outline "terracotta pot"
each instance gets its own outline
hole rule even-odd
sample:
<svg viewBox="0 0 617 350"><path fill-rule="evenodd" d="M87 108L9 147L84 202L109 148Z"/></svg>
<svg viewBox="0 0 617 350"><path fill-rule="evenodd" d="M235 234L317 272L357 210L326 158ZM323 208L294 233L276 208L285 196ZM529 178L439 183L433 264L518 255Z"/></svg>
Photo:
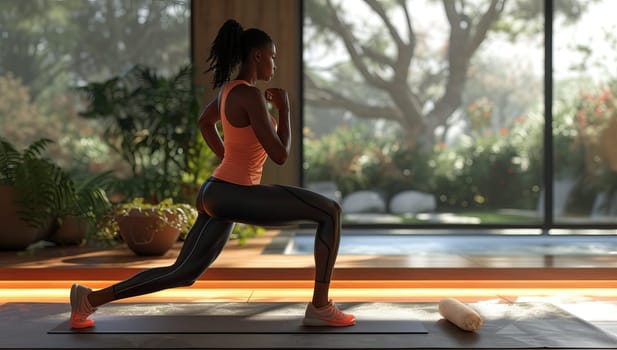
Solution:
<svg viewBox="0 0 617 350"><path fill-rule="evenodd" d="M86 218L78 216L67 216L62 219L62 223L46 240L63 245L71 245L80 244L85 239L90 228L90 224Z"/></svg>
<svg viewBox="0 0 617 350"><path fill-rule="evenodd" d="M31 244L39 241L47 237L51 228L51 224L43 228L36 228L32 227L27 223L20 219L18 214L19 206L16 201L17 197L17 193L13 186L1 185L0 188L0 250L23 250Z"/></svg>
<svg viewBox="0 0 617 350"><path fill-rule="evenodd" d="M138 255L151 256L159 256L165 254L173 245L177 241L180 234L180 230L169 225L154 212L145 210L146 214L133 209L128 215L120 216L118 219L119 233L130 249ZM167 214L169 219L172 219L171 214Z"/></svg>

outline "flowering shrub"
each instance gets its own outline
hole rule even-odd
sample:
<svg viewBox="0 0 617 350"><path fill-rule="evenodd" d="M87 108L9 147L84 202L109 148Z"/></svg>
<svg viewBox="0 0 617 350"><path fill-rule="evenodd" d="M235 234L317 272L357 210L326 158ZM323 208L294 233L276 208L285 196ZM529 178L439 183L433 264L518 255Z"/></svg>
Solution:
<svg viewBox="0 0 617 350"><path fill-rule="evenodd" d="M602 89L598 94L592 94L586 93L581 95L575 117L575 123L577 134L576 141L586 150L585 155L585 171L598 174L604 170L609 153L605 152L616 147L617 145L610 145L610 139L614 139L617 134L608 135L609 127L617 121L616 99L610 87Z"/></svg>
<svg viewBox="0 0 617 350"><path fill-rule="evenodd" d="M371 130L364 126L343 126L335 129L329 134L318 139L313 136L308 128L304 130L304 151L305 159L303 165L307 183L321 181L335 181L343 196L355 191L365 189L379 189L387 198L401 190L412 189L430 191L432 181L428 164L428 156L418 151L411 150L404 138L394 134L388 134L376 139L371 134Z"/></svg>
<svg viewBox="0 0 617 350"><path fill-rule="evenodd" d="M525 131L516 129L512 132L481 137L457 147L448 148L443 146L436 149L430 162L436 182L435 191L439 208L444 210L467 209L523 208L530 209L535 208L540 190L541 174L540 152L524 152L517 136Z"/></svg>
<svg viewBox="0 0 617 350"><path fill-rule="evenodd" d="M571 204L580 206L581 198L590 193L585 207L581 208L583 212L588 212L593 204L595 194L604 193L611 195L617 192L617 112L616 108L617 98L614 93L616 84L612 83L595 93L582 93L577 102L577 107L573 124L577 134L571 147L578 148L582 158L580 175L584 181L576 188L578 196L577 203Z"/></svg>
<svg viewBox="0 0 617 350"><path fill-rule="evenodd" d="M304 168L307 182L318 181L335 181L343 195L362 189L375 189L381 191L387 199L399 191L413 189L433 193L436 197L439 210L475 209L488 210L503 208L536 209L544 186L544 117L542 113L531 113L514 118L511 124L494 131L490 129L491 104L483 98L466 107L465 111L470 119L470 138L456 146L439 143L429 152L411 149L405 139L391 132L375 138L373 130L360 126L335 128L330 134L318 139L305 129L305 161ZM589 213L597 194L617 192L617 120L615 88L610 86L593 93L582 93L576 98L564 98L553 101L553 148L555 180L579 181L566 206L567 213Z"/></svg>
<svg viewBox="0 0 617 350"><path fill-rule="evenodd" d="M484 129L490 126L491 123L492 107L486 96L475 101L468 105L466 109L467 115L471 125L472 132L476 133L480 133Z"/></svg>
<svg viewBox="0 0 617 350"><path fill-rule="evenodd" d="M305 172L307 182L322 181L335 181L343 195L362 189L376 189L382 192L386 199L401 191L411 189L429 192L437 196L438 205L443 209L512 207L531 208L535 206L540 191L541 171L540 162L542 153L535 149L528 153L526 149L522 152L523 145L529 145L530 134L536 129L527 130L527 124L520 122L521 126L506 132L479 137L472 143L452 148L440 143L429 153L418 150L411 150L404 139L395 135L385 135L379 138L371 137L369 128L359 127L341 127L317 140L305 130Z"/></svg>

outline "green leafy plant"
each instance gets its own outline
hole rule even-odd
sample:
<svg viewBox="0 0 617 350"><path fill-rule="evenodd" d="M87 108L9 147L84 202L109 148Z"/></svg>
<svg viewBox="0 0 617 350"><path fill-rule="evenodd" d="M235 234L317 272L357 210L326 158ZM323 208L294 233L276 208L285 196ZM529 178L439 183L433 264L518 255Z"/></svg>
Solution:
<svg viewBox="0 0 617 350"><path fill-rule="evenodd" d="M230 239L234 240L238 240L239 245L245 244L248 239L258 236L264 233L266 231L263 227L245 224L237 223L234 228L231 234Z"/></svg>
<svg viewBox="0 0 617 350"><path fill-rule="evenodd" d="M75 192L73 183L69 175L49 160L42 156L48 144L53 142L48 139L41 139L33 143L21 152L16 149L11 143L4 139L0 139L0 184L14 187L18 194L19 214L20 218L31 226L37 228L42 228L51 224L61 210L62 206L70 199Z"/></svg>
<svg viewBox="0 0 617 350"><path fill-rule="evenodd" d="M111 202L107 196L107 192L112 186L113 177L111 171L107 171L99 174L94 174L77 179L73 179L73 191L68 195L62 198L58 209L57 214L59 220L67 216L78 216L86 218L94 225L98 220L111 206Z"/></svg>
<svg viewBox="0 0 617 350"><path fill-rule="evenodd" d="M168 197L179 198L186 183L196 183L202 180L197 178L200 174L194 166L196 160L203 156L204 149L203 144L199 142L199 130L197 126L199 107L195 92L193 69L188 65L180 68L176 73L169 77L162 76L149 67L137 65L124 74L116 76L102 82L92 82L76 89L88 98L87 108L80 115L86 118L103 120L108 126L104 133L105 139L109 146L119 154L130 167L132 173L122 188L127 198L143 197L154 203Z"/></svg>
<svg viewBox="0 0 617 350"><path fill-rule="evenodd" d="M305 162L304 166L307 182L328 181L335 181L343 196L361 189L377 188L383 191L385 196L389 197L402 190L413 189L428 191L432 190L428 162L428 154L417 149L412 149L408 144L406 139L396 132L378 137L374 136L372 130L364 125L340 126L334 129L329 133L319 138L314 137L309 129L305 128L304 146L305 150Z"/></svg>
<svg viewBox="0 0 617 350"><path fill-rule="evenodd" d="M511 133L504 134L478 136L471 142L454 147L441 146L435 153L431 162L434 170L435 186L435 192L438 198L438 208L445 211L468 210L486 210L491 211L501 208L521 208L530 209L535 208L539 193L539 183L542 179L538 163L520 150L513 138Z"/></svg>

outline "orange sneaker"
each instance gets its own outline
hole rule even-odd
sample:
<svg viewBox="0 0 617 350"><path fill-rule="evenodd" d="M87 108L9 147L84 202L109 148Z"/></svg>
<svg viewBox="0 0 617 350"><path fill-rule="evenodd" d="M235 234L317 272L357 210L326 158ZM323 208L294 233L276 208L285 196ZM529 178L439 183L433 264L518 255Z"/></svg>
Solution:
<svg viewBox="0 0 617 350"><path fill-rule="evenodd" d="M322 326L341 327L354 325L356 322L355 316L344 313L338 309L331 299L328 304L319 308L314 307L311 302L308 304L303 322L304 326Z"/></svg>
<svg viewBox="0 0 617 350"><path fill-rule="evenodd" d="M93 308L87 298L88 294L92 293L91 289L77 284L73 284L70 293L71 315L70 322L72 328L77 329L92 327L94 326L94 320L87 318L98 309Z"/></svg>

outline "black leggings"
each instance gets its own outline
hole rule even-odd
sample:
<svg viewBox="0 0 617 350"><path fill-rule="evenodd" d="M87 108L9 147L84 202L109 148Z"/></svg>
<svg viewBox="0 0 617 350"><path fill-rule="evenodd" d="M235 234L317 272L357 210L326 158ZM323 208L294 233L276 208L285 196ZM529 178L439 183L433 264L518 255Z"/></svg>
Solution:
<svg viewBox="0 0 617 350"><path fill-rule="evenodd" d="M201 187L196 204L199 213L195 223L191 229L174 264L164 267L148 269L112 286L116 299L120 299L150 293L169 288L192 285L219 255L229 238L235 222L264 226L278 226L307 221L317 223L317 232L315 242L315 278L316 282L329 283L337 255L340 238L340 219L341 209L337 202L302 188L278 185L259 185L247 186L237 185L210 177Z"/></svg>

